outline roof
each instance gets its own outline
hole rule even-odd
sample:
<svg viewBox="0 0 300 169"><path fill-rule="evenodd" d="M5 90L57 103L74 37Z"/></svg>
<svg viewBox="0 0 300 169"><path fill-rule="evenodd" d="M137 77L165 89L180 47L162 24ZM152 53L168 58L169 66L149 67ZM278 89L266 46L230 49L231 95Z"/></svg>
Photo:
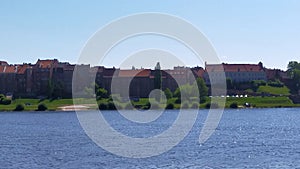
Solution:
<svg viewBox="0 0 300 169"><path fill-rule="evenodd" d="M151 70L149 69L142 69L140 70L119 70L118 77L149 77L151 73Z"/></svg>
<svg viewBox="0 0 300 169"><path fill-rule="evenodd" d="M40 68L49 68L53 67L53 66L58 64L59 63L57 59L52 59L54 60L38 60L36 64L36 66L38 66Z"/></svg>
<svg viewBox="0 0 300 169"><path fill-rule="evenodd" d="M0 68L0 73L16 73L16 69L17 70L15 66L12 65L4 66L1 65Z"/></svg>
<svg viewBox="0 0 300 169"><path fill-rule="evenodd" d="M17 73L20 74L24 74L27 69L33 67L31 65L25 64L23 65L17 65Z"/></svg>
<svg viewBox="0 0 300 169"><path fill-rule="evenodd" d="M192 71L196 76L197 77L203 77L205 72L206 71L202 68L193 68Z"/></svg>
<svg viewBox="0 0 300 169"><path fill-rule="evenodd" d="M113 77L114 74L117 69L113 68L104 68L103 70L103 74L102 72L103 77Z"/></svg>
<svg viewBox="0 0 300 169"><path fill-rule="evenodd" d="M9 64L5 61L0 61L0 65L5 66L7 66Z"/></svg>
<svg viewBox="0 0 300 169"><path fill-rule="evenodd" d="M224 63L220 64L207 64L205 68L207 72L216 72L220 71L229 72L257 72L264 71L264 70L261 64L227 64Z"/></svg>

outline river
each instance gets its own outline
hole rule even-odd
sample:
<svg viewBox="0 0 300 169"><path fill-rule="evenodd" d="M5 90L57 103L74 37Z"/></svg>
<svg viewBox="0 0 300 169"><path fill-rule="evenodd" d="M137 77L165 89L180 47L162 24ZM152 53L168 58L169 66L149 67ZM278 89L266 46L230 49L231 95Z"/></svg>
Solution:
<svg viewBox="0 0 300 169"><path fill-rule="evenodd" d="M79 122L75 112L0 112L0 168L6 169L13 168L118 168L217 168L300 168L300 108L279 108L277 109L243 109L235 110L227 109L224 113L219 125L214 133L202 146L198 142L200 132L207 114L207 110L200 110L196 123L187 137L171 150L167 152L157 156L141 159L134 159L117 156L106 151L99 147L86 135ZM116 111L108 111L102 112L106 118L114 128L118 128L128 135L137 135L143 137L147 137L159 133L168 128L168 125L172 124L177 114L177 110L171 110L166 112L158 119L150 124L138 124L124 120Z"/></svg>

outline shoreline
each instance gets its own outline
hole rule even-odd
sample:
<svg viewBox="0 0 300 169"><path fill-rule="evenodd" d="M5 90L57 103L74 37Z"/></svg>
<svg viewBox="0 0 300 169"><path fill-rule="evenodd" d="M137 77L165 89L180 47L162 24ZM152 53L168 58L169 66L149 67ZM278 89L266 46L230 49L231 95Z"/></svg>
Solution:
<svg viewBox="0 0 300 169"><path fill-rule="evenodd" d="M47 110L43 111L35 110L25 110L21 111L9 110L1 110L0 108L0 113L11 112L51 112L55 113L60 112L67 112L86 111L94 111L98 110L103 111L118 111L118 109L105 109L107 110L95 109L89 108L85 106L81 105L75 106L70 105L68 106L64 106L68 108L65 108L53 110ZM300 106L285 106L283 107L277 106L273 107L244 107L234 108L224 107L224 110L241 110L248 109L246 110L263 109L299 109L300 107ZM120 110L128 110L128 111L132 110L132 111L136 110L141 111L146 111L150 109L119 109ZM175 108L173 109L162 109L165 110L180 110L180 108ZM181 110L195 110L192 108L184 108ZM198 108L198 110L209 110L211 109L205 108ZM151 109L154 110L162 110L160 109ZM213 109L220 109L218 108L210 108ZM74 108L71 108L72 107Z"/></svg>
<svg viewBox="0 0 300 169"><path fill-rule="evenodd" d="M110 99L102 99L97 101L94 99L81 98L75 103L80 103L75 105L74 106L73 99L62 99L50 100L28 99L17 99L13 100L11 104L7 105L0 105L0 112L10 112L14 111L17 105L23 105L23 111L38 111L38 106L42 104L46 107L46 111L79 111L98 110L99 106L103 110L113 110L117 107L123 110L134 110L128 105L132 104L132 106L139 110L148 110L150 105L149 98L141 98L137 101L132 101L122 102L115 100L115 103ZM295 104L288 98L290 97L281 96L279 97L258 97L236 98L227 98L225 104L225 109L240 109L263 108L300 108L300 104ZM166 109L167 106L171 105L170 109L180 109L181 107L184 109L190 109L197 108L197 102L190 100L185 100L178 103L178 98L172 98L168 100L167 105L154 103L156 104L152 105L157 109ZM207 109L211 107L218 108L219 106L213 103L211 105L211 98L206 98L206 101L203 103L198 103L199 109ZM114 106L111 105L117 104Z"/></svg>

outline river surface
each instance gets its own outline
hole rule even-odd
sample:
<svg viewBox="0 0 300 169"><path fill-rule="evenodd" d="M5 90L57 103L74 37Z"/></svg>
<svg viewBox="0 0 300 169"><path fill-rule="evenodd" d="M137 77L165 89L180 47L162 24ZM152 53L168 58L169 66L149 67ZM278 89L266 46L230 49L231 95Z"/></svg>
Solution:
<svg viewBox="0 0 300 169"><path fill-rule="evenodd" d="M186 168L300 168L300 108L290 109L281 108L279 109L255 109L225 110L224 114L217 129L207 142L201 145L198 142L199 135L207 114L207 110L200 110L196 123L185 139L172 149L167 152L157 156L141 159L134 159L117 156L106 151L98 146L86 135L79 122L75 112L0 112L0 169L19 168L88 168L86 169L96 168ZM139 137L148 137L164 131L175 119L178 113L176 109L165 112L160 118L150 124L137 124L124 119L115 111L108 111L102 112L111 125L113 127L127 135Z"/></svg>

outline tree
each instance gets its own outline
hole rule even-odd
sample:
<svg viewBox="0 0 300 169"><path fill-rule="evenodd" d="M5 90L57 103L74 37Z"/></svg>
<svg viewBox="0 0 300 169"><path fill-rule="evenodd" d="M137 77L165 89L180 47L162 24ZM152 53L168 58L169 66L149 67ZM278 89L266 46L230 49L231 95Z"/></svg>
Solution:
<svg viewBox="0 0 300 169"><path fill-rule="evenodd" d="M293 74L294 72L293 71L297 69L300 70L300 63L299 63L296 61L290 61L287 67L287 71L291 78L292 77L293 79Z"/></svg>
<svg viewBox="0 0 300 169"><path fill-rule="evenodd" d="M203 79L201 78L197 78L196 81L198 87L199 93L199 97L200 101L203 100L201 101L205 101L205 99L208 94L208 88L205 83Z"/></svg>
<svg viewBox="0 0 300 169"><path fill-rule="evenodd" d="M154 89L161 89L162 81L161 74L161 70L160 63L158 62L155 68L154 75Z"/></svg>
<svg viewBox="0 0 300 169"><path fill-rule="evenodd" d="M299 63L295 61L291 61L290 63L289 61L288 67L288 71L287 69L288 74L292 80L294 85L290 86L291 90L295 93L299 93L298 92L300 89L300 63Z"/></svg>
<svg viewBox="0 0 300 169"><path fill-rule="evenodd" d="M173 96L179 98L181 97L181 95L180 88L178 87L174 92Z"/></svg>
<svg viewBox="0 0 300 169"><path fill-rule="evenodd" d="M171 99L173 96L173 95L169 88L167 88L164 92L166 96L167 99Z"/></svg>
<svg viewBox="0 0 300 169"><path fill-rule="evenodd" d="M44 111L48 109L46 105L42 103L38 105L38 109L36 110L40 111Z"/></svg>
<svg viewBox="0 0 300 169"><path fill-rule="evenodd" d="M100 100L98 99L108 98L109 94L108 96L108 91L107 90L103 88L99 88L96 92L97 99Z"/></svg>

